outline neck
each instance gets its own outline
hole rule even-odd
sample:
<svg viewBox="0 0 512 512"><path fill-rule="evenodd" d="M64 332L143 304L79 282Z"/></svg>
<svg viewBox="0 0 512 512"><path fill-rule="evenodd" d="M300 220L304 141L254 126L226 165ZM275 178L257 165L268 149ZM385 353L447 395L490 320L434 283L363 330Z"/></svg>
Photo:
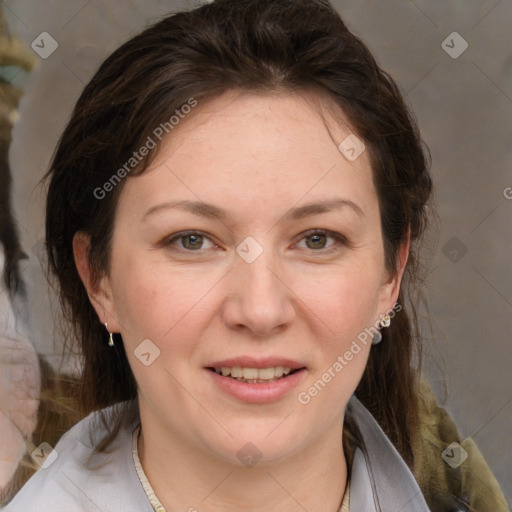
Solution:
<svg viewBox="0 0 512 512"><path fill-rule="evenodd" d="M170 431L169 426L156 422L145 422L144 412L141 408L141 431L138 441L138 453L144 471L159 500L168 512L180 510L191 512L229 512L234 511L275 512L284 510L302 512L338 512L345 492L347 477L347 467L342 445L343 417L332 424L322 437L303 450L278 461L264 463L263 459L250 467L235 463L191 444L178 433Z"/></svg>

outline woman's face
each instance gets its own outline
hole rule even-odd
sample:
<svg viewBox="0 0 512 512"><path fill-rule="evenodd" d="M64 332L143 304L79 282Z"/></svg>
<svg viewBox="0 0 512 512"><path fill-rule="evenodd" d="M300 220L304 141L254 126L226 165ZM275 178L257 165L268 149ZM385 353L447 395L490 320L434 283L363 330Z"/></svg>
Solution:
<svg viewBox="0 0 512 512"><path fill-rule="evenodd" d="M303 451L332 429L341 428L345 406L363 374L372 341L353 343L365 329L375 324L396 302L402 270L393 278L386 273L378 203L366 150L354 160L350 148L345 148L348 159L337 146L352 133L348 125L327 127L323 116L300 95L255 95L231 92L198 106L163 140L156 160L144 174L126 179L115 217L110 274L103 279L94 301L101 320L108 322L109 330L120 333L138 386L142 421L155 423L184 442L236 464L238 451L250 440L269 462ZM291 361L304 370L269 384L243 383L215 373L208 367L294 367ZM245 364L227 360L246 358ZM317 391L308 391L317 382Z"/></svg>

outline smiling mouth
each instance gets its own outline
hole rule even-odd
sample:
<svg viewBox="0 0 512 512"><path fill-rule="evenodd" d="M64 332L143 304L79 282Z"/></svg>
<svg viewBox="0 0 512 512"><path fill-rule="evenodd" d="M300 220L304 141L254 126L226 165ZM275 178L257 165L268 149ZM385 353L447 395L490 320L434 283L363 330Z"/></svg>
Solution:
<svg viewBox="0 0 512 512"><path fill-rule="evenodd" d="M262 384L269 383L285 379L289 377L295 373L301 371L305 369L305 367L292 370L288 368L283 369L283 371L281 375L278 374L282 372L274 372L274 376L269 378L246 378L237 376L235 377L230 374L225 374L231 371L231 369L216 369L212 367L207 367L207 369L218 374L219 376L240 382L255 384Z"/></svg>

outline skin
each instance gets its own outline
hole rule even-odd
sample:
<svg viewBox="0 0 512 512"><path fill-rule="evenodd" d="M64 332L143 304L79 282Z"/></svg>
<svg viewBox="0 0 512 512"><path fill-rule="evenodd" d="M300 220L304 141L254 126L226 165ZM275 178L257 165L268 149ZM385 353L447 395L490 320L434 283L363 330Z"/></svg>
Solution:
<svg viewBox="0 0 512 512"><path fill-rule="evenodd" d="M391 310L396 302L409 247L407 240L399 253L397 273L386 272L379 209L367 150L351 163L336 147L353 130L341 111L336 124L314 106L325 103L307 101L306 94L260 95L231 91L198 106L163 142L150 168L140 176L127 178L121 193L115 219L110 271L94 287L86 255L88 240L84 234L75 235L74 248L77 266L102 323L108 322L109 331L120 332L139 388L142 433L137 444L142 465L156 494L167 510L200 511L338 511L344 494L348 476L341 438L345 408L363 373L372 344L362 345L362 350L307 406L298 403L298 393L308 389L350 346L356 336ZM246 404L227 395L212 384L212 377L204 367L216 360L243 355L279 355L295 359L308 368L298 387L279 400L263 404ZM340 197L357 203L363 214L347 207L292 220L285 216L293 207ZM203 201L227 210L224 220L206 218L178 208L161 208L145 216L154 205L177 200ZM262 254L251 264L235 253L238 245L250 235L264 248ZM160 349L160 356L149 366L142 365L133 352L147 338ZM252 442L263 456L251 469L244 466L236 454L247 442ZM329 237L304 236L309 229L329 230L345 236L348 245ZM199 240L175 236L184 230L198 230L208 237Z"/></svg>

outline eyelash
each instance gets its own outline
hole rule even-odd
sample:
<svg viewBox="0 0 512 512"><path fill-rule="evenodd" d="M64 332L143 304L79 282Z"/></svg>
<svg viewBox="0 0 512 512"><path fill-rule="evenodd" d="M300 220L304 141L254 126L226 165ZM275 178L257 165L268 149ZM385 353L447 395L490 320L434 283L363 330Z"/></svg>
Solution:
<svg viewBox="0 0 512 512"><path fill-rule="evenodd" d="M317 229L311 229L301 234L299 242L307 238L309 238L317 234L324 235L337 241L337 244L334 244L326 248L314 249L309 249L313 252L318 253L329 253L338 249L337 245L344 246L348 246L350 245L347 239L339 233L327 230ZM190 230L173 235L165 240L162 245L167 247L174 251L192 253L196 252L200 254L204 250L191 250L174 246L173 241L193 235L201 236L207 239L212 243L215 244L208 235L200 231Z"/></svg>

